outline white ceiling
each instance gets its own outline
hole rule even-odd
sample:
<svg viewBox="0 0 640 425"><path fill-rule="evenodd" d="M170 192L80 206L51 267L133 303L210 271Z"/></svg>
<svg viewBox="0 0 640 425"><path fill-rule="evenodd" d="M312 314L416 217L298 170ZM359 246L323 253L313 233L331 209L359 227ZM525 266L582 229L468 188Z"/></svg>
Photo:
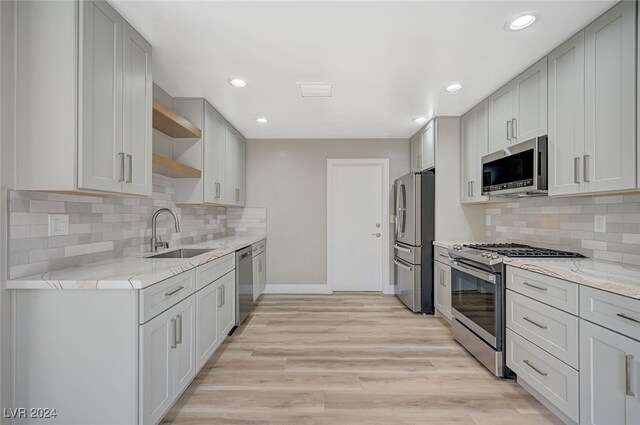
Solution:
<svg viewBox="0 0 640 425"><path fill-rule="evenodd" d="M146 1L114 0L113 4L154 47L154 80L173 96L204 96L248 138L408 138L421 126L412 122L415 116L461 115L519 72L540 58L615 3L611 1L291 1ZM333 97L329 99L300 99L296 82L334 82ZM535 25L520 32L506 32L503 27L508 18L526 11L536 11L541 18ZM443 89L451 81L460 81L465 87L454 95ZM233 88L226 80L238 76L249 81L245 88ZM259 115L269 118L268 124L259 124L254 121Z"/></svg>

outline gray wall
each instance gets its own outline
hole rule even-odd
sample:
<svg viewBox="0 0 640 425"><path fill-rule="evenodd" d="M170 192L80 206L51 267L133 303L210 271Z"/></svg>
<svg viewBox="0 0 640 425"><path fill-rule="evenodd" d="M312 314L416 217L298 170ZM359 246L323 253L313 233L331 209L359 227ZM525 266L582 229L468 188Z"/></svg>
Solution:
<svg viewBox="0 0 640 425"><path fill-rule="evenodd" d="M370 140L351 139L347 140L247 140L247 207L266 207L268 216L267 225L268 241L267 284L326 284L326 159L331 158L390 158L390 183L409 171L409 140L374 139ZM394 201L390 195L390 204Z"/></svg>
<svg viewBox="0 0 640 425"><path fill-rule="evenodd" d="M491 206L486 210L487 218L486 236L489 241L527 243L532 245L579 252L589 257L626 263L640 266L640 194L634 194L609 196L566 198L531 198ZM606 216L606 232L594 232L594 216Z"/></svg>

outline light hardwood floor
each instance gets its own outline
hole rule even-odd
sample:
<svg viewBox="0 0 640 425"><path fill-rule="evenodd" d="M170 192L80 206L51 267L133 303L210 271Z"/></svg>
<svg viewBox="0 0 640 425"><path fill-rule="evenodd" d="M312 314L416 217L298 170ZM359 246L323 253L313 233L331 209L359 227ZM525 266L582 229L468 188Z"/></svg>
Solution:
<svg viewBox="0 0 640 425"><path fill-rule="evenodd" d="M332 295L294 296L265 295L245 324L220 348L162 422L177 424L302 424L332 425L365 424L381 425L430 424L516 425L562 423L513 381L496 379L452 339L446 323L434 317L412 314L395 297L376 294L341 293Z"/></svg>

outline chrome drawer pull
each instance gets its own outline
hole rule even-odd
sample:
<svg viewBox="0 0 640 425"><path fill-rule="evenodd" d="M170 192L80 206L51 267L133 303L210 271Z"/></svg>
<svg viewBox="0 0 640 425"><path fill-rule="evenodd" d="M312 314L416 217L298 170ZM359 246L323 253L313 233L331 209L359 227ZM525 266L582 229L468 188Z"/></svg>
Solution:
<svg viewBox="0 0 640 425"><path fill-rule="evenodd" d="M523 317L524 320L542 329L547 329L547 326L543 325L540 324L534 321L527 317Z"/></svg>
<svg viewBox="0 0 640 425"><path fill-rule="evenodd" d="M524 285L538 290L545 291L549 290L548 289L543 287L537 286L529 283L525 281L521 283Z"/></svg>
<svg viewBox="0 0 640 425"><path fill-rule="evenodd" d="M635 394L631 389L631 364L634 359L634 355L626 355L625 358L625 394L628 396L635 396Z"/></svg>
<svg viewBox="0 0 640 425"><path fill-rule="evenodd" d="M533 365L531 363L529 360L523 360L524 363L531 368L541 375L544 376L548 376L548 373L543 372Z"/></svg>
<svg viewBox="0 0 640 425"><path fill-rule="evenodd" d="M623 313L617 313L617 316L622 318L636 323L640 323L640 320L630 317Z"/></svg>
<svg viewBox="0 0 640 425"><path fill-rule="evenodd" d="M178 286L178 287L170 291L165 293L165 296L168 297L173 295L179 292L184 289L184 286Z"/></svg>

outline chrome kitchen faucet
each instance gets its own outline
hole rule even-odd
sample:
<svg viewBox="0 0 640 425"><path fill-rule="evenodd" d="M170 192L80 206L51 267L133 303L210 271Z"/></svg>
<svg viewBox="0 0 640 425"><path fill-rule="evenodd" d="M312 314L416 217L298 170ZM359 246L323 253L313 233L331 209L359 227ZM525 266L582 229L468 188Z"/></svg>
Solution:
<svg viewBox="0 0 640 425"><path fill-rule="evenodd" d="M161 213L165 212L170 214L173 216L175 223L175 228L176 232L180 232L179 220L176 214L171 209L167 208L160 208L153 214L152 219L152 227L151 248L151 252L157 252L157 249L160 247L168 248L168 242L165 243L161 241L161 239L157 237L157 218Z"/></svg>

